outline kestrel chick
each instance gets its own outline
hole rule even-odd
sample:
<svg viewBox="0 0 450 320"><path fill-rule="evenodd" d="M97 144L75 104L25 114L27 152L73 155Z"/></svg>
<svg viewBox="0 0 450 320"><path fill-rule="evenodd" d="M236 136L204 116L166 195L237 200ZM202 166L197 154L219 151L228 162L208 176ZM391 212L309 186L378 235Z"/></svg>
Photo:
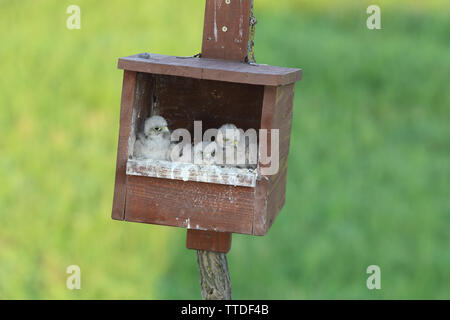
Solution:
<svg viewBox="0 0 450 320"><path fill-rule="evenodd" d="M191 145L189 144L185 144L181 143L174 143L170 145L168 151L167 156L167 160L170 161L175 162L179 162L192 163L193 161L193 150Z"/></svg>
<svg viewBox="0 0 450 320"><path fill-rule="evenodd" d="M242 168L254 169L257 167L258 155L258 146L257 142L248 140L243 137L238 144L236 148L237 160L237 167Z"/></svg>
<svg viewBox="0 0 450 320"><path fill-rule="evenodd" d="M170 132L166 121L163 117L157 116L153 116L145 120L144 131L138 134L137 137L134 148L134 157L138 159L166 160L168 151L170 144Z"/></svg>
<svg viewBox="0 0 450 320"><path fill-rule="evenodd" d="M216 162L216 158L217 144L214 142L200 142L195 145L194 150L194 157L193 159L194 163L198 164L209 165L214 165Z"/></svg>
<svg viewBox="0 0 450 320"><path fill-rule="evenodd" d="M223 158L223 164L227 166L235 166L237 162L236 158L237 156L237 147L241 140L241 131L233 124L226 124L219 128L216 140L218 145L221 149Z"/></svg>
<svg viewBox="0 0 450 320"><path fill-rule="evenodd" d="M233 124L225 124L219 128L217 136L217 143L220 147L225 148L233 147L237 146L241 138L241 133L239 129Z"/></svg>

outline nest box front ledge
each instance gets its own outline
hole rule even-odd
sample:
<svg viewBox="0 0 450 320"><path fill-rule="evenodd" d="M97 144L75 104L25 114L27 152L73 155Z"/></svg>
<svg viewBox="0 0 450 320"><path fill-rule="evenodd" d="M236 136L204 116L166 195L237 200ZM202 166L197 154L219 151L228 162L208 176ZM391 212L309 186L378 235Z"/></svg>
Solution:
<svg viewBox="0 0 450 320"><path fill-rule="evenodd" d="M173 162L158 160L141 160L129 159L127 162L127 175L138 176L161 178L174 180L189 181L247 187L255 187L257 179L259 178L257 169L248 169L220 167L215 165L206 165L178 162Z"/></svg>

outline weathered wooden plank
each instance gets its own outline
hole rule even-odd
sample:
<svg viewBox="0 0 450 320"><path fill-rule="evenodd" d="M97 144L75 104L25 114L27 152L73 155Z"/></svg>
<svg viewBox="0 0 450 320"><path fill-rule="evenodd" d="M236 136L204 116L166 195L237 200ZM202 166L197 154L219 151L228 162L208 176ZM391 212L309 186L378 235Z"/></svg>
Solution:
<svg viewBox="0 0 450 320"><path fill-rule="evenodd" d="M275 86L286 85L300 80L302 75L302 70L298 69L255 64L247 64L242 62L222 60L202 58L188 58L151 54L149 58L142 58L139 54L131 56L119 58L118 68L132 71L166 75L187 77L199 79L251 84Z"/></svg>
<svg viewBox="0 0 450 320"><path fill-rule="evenodd" d="M285 202L287 182L287 167L283 168L285 169L280 170L278 177L278 181L275 186L272 190L268 195L267 201L268 205L267 209L266 228L266 234L273 224L276 218L281 211L284 206Z"/></svg>
<svg viewBox="0 0 450 320"><path fill-rule="evenodd" d="M228 1L222 0L206 0L203 40L202 47L202 57L219 59L234 60L244 62L247 56L249 36L250 16L251 0L232 0Z"/></svg>
<svg viewBox="0 0 450 320"><path fill-rule="evenodd" d="M129 221L178 227L190 229L248 234L252 234L253 217L255 208L255 195L254 188L237 187L231 186L165 179L135 176L128 176L127 191L127 203L125 220Z"/></svg>
<svg viewBox="0 0 450 320"><path fill-rule="evenodd" d="M135 97L136 79L136 72L126 71L125 70L123 80L122 99L121 104L119 136L117 157L115 185L112 213L112 218L118 220L123 220L125 215L126 195L126 185L127 181L126 168L128 156L128 140L130 132L131 119Z"/></svg>
<svg viewBox="0 0 450 320"><path fill-rule="evenodd" d="M127 163L127 175L141 176L175 180L190 181L246 187L255 187L258 173L256 169L250 169L232 168L216 166L192 164L192 163L173 162L157 160L140 160L130 159Z"/></svg>
<svg viewBox="0 0 450 320"><path fill-rule="evenodd" d="M293 114L294 84L278 87L276 92L275 107L272 126L280 130L279 170L277 174L269 177L268 202L266 225L267 231L268 231L285 204L285 197L287 180L288 160Z"/></svg>
<svg viewBox="0 0 450 320"><path fill-rule="evenodd" d="M255 213L253 217L252 235L262 236L266 234L267 230L266 217L267 219L268 195L268 190L270 186L267 177L263 176L262 175L262 179L258 181L255 190Z"/></svg>
<svg viewBox="0 0 450 320"><path fill-rule="evenodd" d="M256 190L256 203L257 209L255 212L253 227L253 235L265 235L267 231L267 216L268 198L269 190L271 186L269 177L265 176L261 176L261 180L258 182ZM268 130L267 150L271 150L271 141L270 130L273 129L273 122L276 104L277 87L271 86L265 86L260 127L260 128ZM259 166L260 168L264 167L260 162Z"/></svg>
<svg viewBox="0 0 450 320"><path fill-rule="evenodd" d="M276 174L268 176L262 176L260 181L257 185L257 199L260 203L255 211L254 224L254 229L253 231L255 235L262 235L266 234L284 205L287 179L288 156L289 152L292 121L293 98L294 92L294 84L277 87L267 86L265 90L261 122L261 128L266 129L279 129L279 169ZM267 142L269 151L271 148L271 136L269 132ZM264 167L261 163L259 167ZM260 202L265 199L265 202Z"/></svg>

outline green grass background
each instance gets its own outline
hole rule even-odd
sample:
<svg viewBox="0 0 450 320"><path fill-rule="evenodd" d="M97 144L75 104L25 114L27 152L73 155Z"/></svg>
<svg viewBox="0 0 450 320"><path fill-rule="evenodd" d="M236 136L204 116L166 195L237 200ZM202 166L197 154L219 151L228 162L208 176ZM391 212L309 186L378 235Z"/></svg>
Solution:
<svg viewBox="0 0 450 320"><path fill-rule="evenodd" d="M297 84L286 205L269 234L262 238L234 234L229 260L234 299L383 299L450 298L450 9L448 1L377 1L382 10L382 30L370 31L366 27L368 1L255 0L257 18L256 54L257 62L303 68L304 80ZM169 1L165 0L109 1L0 0L0 299L199 299L200 291L195 253L185 249L185 230L117 222L110 219L114 182L122 74L116 67L118 57L146 51L166 54L187 56L200 52L204 1L198 0ZM66 30L66 7L77 3L82 9L82 30ZM366 268L372 264L380 265L382 273L382 290L369 291L366 287ZM66 290L66 267L72 264L80 265L82 274L82 290Z"/></svg>

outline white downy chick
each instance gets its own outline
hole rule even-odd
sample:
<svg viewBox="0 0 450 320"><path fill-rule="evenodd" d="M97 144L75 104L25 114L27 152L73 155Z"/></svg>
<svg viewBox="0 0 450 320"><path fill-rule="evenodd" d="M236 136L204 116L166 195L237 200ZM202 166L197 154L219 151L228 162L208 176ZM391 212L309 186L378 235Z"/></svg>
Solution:
<svg viewBox="0 0 450 320"><path fill-rule="evenodd" d="M138 159L166 160L168 151L170 144L170 132L166 120L160 116L152 116L145 121L144 127L144 131L138 134L137 137L134 148L134 157Z"/></svg>
<svg viewBox="0 0 450 320"><path fill-rule="evenodd" d="M193 160L195 164L212 165L216 164L216 158L217 144L214 142L208 142L204 141L206 142L200 142L196 144L193 150L193 154L194 154Z"/></svg>
<svg viewBox="0 0 450 320"><path fill-rule="evenodd" d="M249 141L244 135L238 144L236 148L237 160L237 167L241 168L254 169L257 167L258 157L258 145L256 141Z"/></svg>
<svg viewBox="0 0 450 320"><path fill-rule="evenodd" d="M218 130L217 139L216 137L217 144L222 150L222 155L218 155L224 158L222 163L226 166L236 166L237 160L237 147L241 140L242 136L241 131L233 124L225 124Z"/></svg>
<svg viewBox="0 0 450 320"><path fill-rule="evenodd" d="M192 163L193 161L193 149L191 145L180 142L181 143L174 143L170 145L168 151L167 155L167 159L168 161L177 162Z"/></svg>

